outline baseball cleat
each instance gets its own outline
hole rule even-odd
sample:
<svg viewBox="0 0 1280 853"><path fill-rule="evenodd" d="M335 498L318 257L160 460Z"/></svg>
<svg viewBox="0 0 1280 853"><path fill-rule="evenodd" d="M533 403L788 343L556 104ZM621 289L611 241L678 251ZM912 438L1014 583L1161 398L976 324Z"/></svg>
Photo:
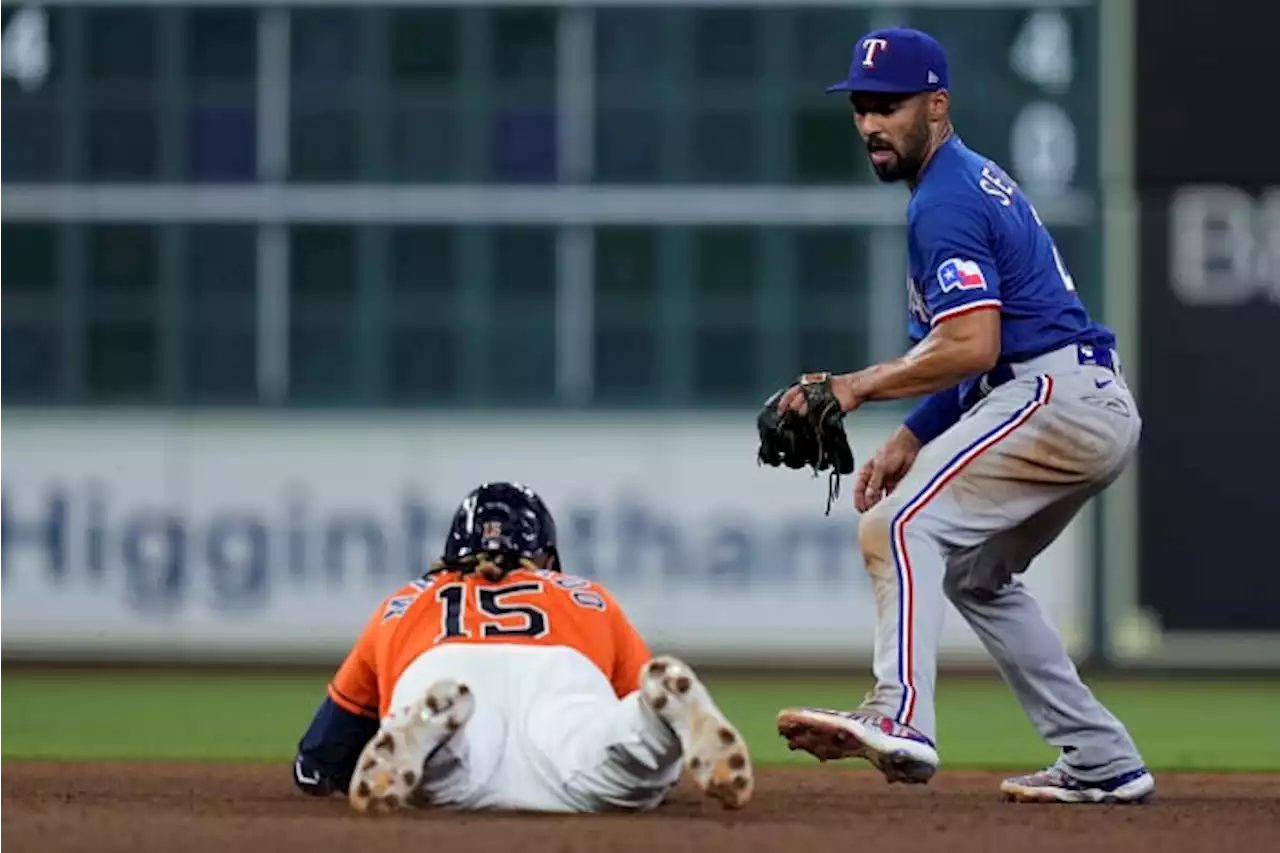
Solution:
<svg viewBox="0 0 1280 853"><path fill-rule="evenodd" d="M725 808L740 809L751 799L754 786L753 770L745 740L717 707L710 694L689 666L671 656L652 659L643 669L640 678L640 692L645 703L672 728L681 743L685 765L698 787L709 796L720 801Z"/></svg>
<svg viewBox="0 0 1280 853"><path fill-rule="evenodd" d="M939 757L934 745L927 737L880 714L867 711L844 711L815 708L789 708L780 712L777 719L778 730L792 750L801 749L824 761L848 758L865 758L880 770L889 783L923 784L928 782L939 768Z"/></svg>
<svg viewBox="0 0 1280 853"><path fill-rule="evenodd" d="M1091 782L1078 779L1059 767L1050 767L1044 770L1024 776L1005 779L999 787L1008 802L1034 803L1138 804L1147 801L1154 795L1155 780L1144 767L1103 781Z"/></svg>
<svg viewBox="0 0 1280 853"><path fill-rule="evenodd" d="M357 812L374 814L391 812L413 804L427 763L440 747L449 741L470 719L474 710L474 698L467 685L445 678L432 684L422 698L383 719L379 730L364 748L358 760L348 791L349 802Z"/></svg>

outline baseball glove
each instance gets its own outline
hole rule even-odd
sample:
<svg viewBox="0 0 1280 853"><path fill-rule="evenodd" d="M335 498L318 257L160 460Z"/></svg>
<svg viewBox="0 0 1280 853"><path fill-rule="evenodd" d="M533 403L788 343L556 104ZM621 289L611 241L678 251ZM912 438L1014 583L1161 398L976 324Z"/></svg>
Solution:
<svg viewBox="0 0 1280 853"><path fill-rule="evenodd" d="M807 413L803 415L790 409L779 416L777 409L778 402L787 389L780 389L767 400L757 419L759 437L758 462L774 467L782 465L795 469L809 466L816 472L830 470L827 509L828 516L833 502L839 494L840 476L854 473L855 463L843 425L844 412L832 389L830 373L804 374L798 380L807 402Z"/></svg>

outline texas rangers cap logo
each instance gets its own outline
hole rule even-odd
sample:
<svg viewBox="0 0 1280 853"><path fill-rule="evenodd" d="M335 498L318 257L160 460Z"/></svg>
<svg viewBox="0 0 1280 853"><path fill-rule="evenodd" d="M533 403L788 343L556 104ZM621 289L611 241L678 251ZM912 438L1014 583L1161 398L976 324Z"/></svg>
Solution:
<svg viewBox="0 0 1280 853"><path fill-rule="evenodd" d="M937 273L937 279L943 292L947 293L953 290L985 290L987 286L984 275L980 267L976 262L956 257L944 261L939 267Z"/></svg>
<svg viewBox="0 0 1280 853"><path fill-rule="evenodd" d="M863 54L862 66L866 68L874 68L876 59L877 53L888 48L889 44L888 40L883 38L867 38L862 42Z"/></svg>

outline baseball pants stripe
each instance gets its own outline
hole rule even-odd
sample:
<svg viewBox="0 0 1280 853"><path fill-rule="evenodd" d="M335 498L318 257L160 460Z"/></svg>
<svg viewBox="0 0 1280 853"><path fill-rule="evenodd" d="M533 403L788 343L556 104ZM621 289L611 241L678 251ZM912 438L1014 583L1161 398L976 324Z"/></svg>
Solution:
<svg viewBox="0 0 1280 853"><path fill-rule="evenodd" d="M914 651L914 591L912 567L906 545L905 532L907 524L969 464L987 450L1011 434L1038 410L1049 402L1052 395L1053 379L1046 375L1037 376L1036 393L1032 400L1004 421L953 456L916 495L911 498L895 516L891 524L891 549L899 584L898 657L898 674L903 690L895 720L900 724L909 725L915 712L916 692L912 670Z"/></svg>

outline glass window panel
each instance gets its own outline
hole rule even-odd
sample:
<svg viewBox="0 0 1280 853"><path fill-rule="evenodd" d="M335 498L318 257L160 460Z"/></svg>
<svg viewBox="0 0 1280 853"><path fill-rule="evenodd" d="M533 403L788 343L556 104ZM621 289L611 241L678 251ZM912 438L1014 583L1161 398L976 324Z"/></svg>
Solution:
<svg viewBox="0 0 1280 853"><path fill-rule="evenodd" d="M823 182L841 182L867 173L865 150L857 134L850 109L834 102L828 110L800 110L792 115L793 160L792 167L794 178L800 181Z"/></svg>
<svg viewBox="0 0 1280 853"><path fill-rule="evenodd" d="M693 246L695 270L695 285L697 292L707 296L726 297L740 297L744 311L753 311L752 301L756 286L757 263L755 233L752 229L735 227L715 227L696 229Z"/></svg>
<svg viewBox="0 0 1280 853"><path fill-rule="evenodd" d="M291 116L290 141L290 167L292 179L298 181L346 181L355 179L358 168L358 139L356 114L352 109L332 108L328 109L293 109Z"/></svg>
<svg viewBox="0 0 1280 853"><path fill-rule="evenodd" d="M297 226L290 230L290 285L291 299L301 307L306 302L341 308L348 307L354 302L356 290L357 239L355 229L348 226Z"/></svg>
<svg viewBox="0 0 1280 853"><path fill-rule="evenodd" d="M492 34L494 69L496 76L501 80L522 81L554 79L556 72L556 11L551 9L521 9L497 9L492 14Z"/></svg>
<svg viewBox="0 0 1280 853"><path fill-rule="evenodd" d="M597 400L607 403L635 402L655 399L659 395L658 388L661 355L658 344L661 335L654 326L620 321L598 321L595 336L595 395Z"/></svg>
<svg viewBox="0 0 1280 853"><path fill-rule="evenodd" d="M0 243L3 247L3 252L0 256L0 276L5 297L20 294L52 295L56 293L58 282L57 259L58 235L57 226L44 224L19 224L6 222L0 228Z"/></svg>
<svg viewBox="0 0 1280 853"><path fill-rule="evenodd" d="M598 296L606 301L618 297L656 299L658 292L658 242L656 229L640 227L603 227L596 230L596 250L595 279Z"/></svg>
<svg viewBox="0 0 1280 853"><path fill-rule="evenodd" d="M595 66L601 77L618 77L630 80L651 78L655 73L662 74L680 64L680 57L674 55L670 11L658 8L603 8L596 11L595 40ZM678 14L688 14L682 10Z"/></svg>
<svg viewBox="0 0 1280 853"><path fill-rule="evenodd" d="M458 320L460 308L456 293L457 255L453 228L420 226L393 229L392 234L392 312L397 320L409 324L437 323L442 326Z"/></svg>
<svg viewBox="0 0 1280 853"><path fill-rule="evenodd" d="M205 8L186 12L184 25L187 42L185 54L187 73L197 78L251 82L256 76L257 42L257 9Z"/></svg>
<svg viewBox="0 0 1280 853"><path fill-rule="evenodd" d="M698 329L694 340L695 370L695 384L699 394L709 401L721 403L734 403L754 399L759 396L753 368L758 347L756 330L746 325L718 326Z"/></svg>
<svg viewBox="0 0 1280 853"><path fill-rule="evenodd" d="M98 107L89 109L87 120L87 171L89 179L125 181L155 178L159 172L158 137L158 123L155 110L143 107Z"/></svg>
<svg viewBox="0 0 1280 853"><path fill-rule="evenodd" d="M84 10L85 20L84 30L87 47L86 79L93 82L117 79L133 79L147 81L158 77L156 33L160 17L154 9L149 7L130 8L92 8Z"/></svg>
<svg viewBox="0 0 1280 853"><path fill-rule="evenodd" d="M355 335L351 322L311 321L295 318L290 328L290 395L293 400L301 402L339 402L354 400L355 352Z"/></svg>
<svg viewBox="0 0 1280 853"><path fill-rule="evenodd" d="M859 36L870 29L870 20L865 10L815 8L795 10L790 51L795 80L803 89L819 93L827 86L845 78L852 58L852 50Z"/></svg>
<svg viewBox="0 0 1280 853"><path fill-rule="evenodd" d="M492 175L502 182L543 182L554 181L557 173L556 120L554 110L549 107L540 109L503 110L494 118L491 146L493 161Z"/></svg>
<svg viewBox="0 0 1280 853"><path fill-rule="evenodd" d="M803 322L797 336L799 363L803 370L826 370L843 371L855 369L867 363L867 348L864 330L865 316L860 314L852 314L846 327L832 326L830 320L826 320L823 325Z"/></svg>
<svg viewBox="0 0 1280 853"><path fill-rule="evenodd" d="M256 227L244 225L208 225L190 227L187 232L186 251L183 273L187 291L186 303L190 314L190 322L199 322L204 319L228 319L252 329L256 322L257 263L256 258Z"/></svg>
<svg viewBox="0 0 1280 853"><path fill-rule="evenodd" d="M750 78L756 74L760 52L757 43L757 23L760 14L754 10L730 9L711 9L694 11L694 63L697 76L706 80L728 80Z"/></svg>
<svg viewBox="0 0 1280 853"><path fill-rule="evenodd" d="M400 401L440 402L455 397L458 377L456 332L449 327L436 325L424 326L405 324L392 328L388 357L389 390L392 397Z"/></svg>
<svg viewBox="0 0 1280 853"><path fill-rule="evenodd" d="M466 117L463 112L451 107L440 107L405 104L392 109L390 138L392 179L411 181L447 181L464 179L462 149L462 123Z"/></svg>
<svg viewBox="0 0 1280 853"><path fill-rule="evenodd" d="M490 401L496 403L511 403L550 405L555 403L556 367L556 335L554 323L538 316L517 322L508 321L494 324L491 331L494 345L490 350Z"/></svg>
<svg viewBox="0 0 1280 853"><path fill-rule="evenodd" d="M748 183L759 179L760 173L757 167L757 154L760 148L757 138L757 127L754 114L742 112L710 111L698 115L694 122L695 180Z"/></svg>
<svg viewBox="0 0 1280 853"><path fill-rule="evenodd" d="M17 402L39 402L51 399L56 395L62 379L61 351L56 327L52 324L18 323L12 322L5 318L0 343L3 365L0 369L0 380L3 390L3 403L7 405Z"/></svg>
<svg viewBox="0 0 1280 853"><path fill-rule="evenodd" d="M644 227L605 227L596 229L595 266L596 299L595 306L595 395L598 400L608 403L634 402L657 398L660 378L661 332L658 325L659 283L659 231Z"/></svg>
<svg viewBox="0 0 1280 853"><path fill-rule="evenodd" d="M356 13L350 9L314 8L296 8L291 11L290 43L291 67L295 83L321 81L354 76L356 72L359 28Z"/></svg>
<svg viewBox="0 0 1280 853"><path fill-rule="evenodd" d="M459 43L459 13L452 9L398 9L390 10L391 56L391 72L396 81L414 83L448 79L458 72L460 48Z"/></svg>
<svg viewBox="0 0 1280 853"><path fill-rule="evenodd" d="M869 286L905 288L905 283L881 282L872 284L867 281L869 241L873 232L864 228L836 227L816 227L795 230L794 275L796 304L806 304L815 310L800 313L797 356L803 369L823 369L846 370L866 361L866 320L869 309ZM900 321L906 327L905 306Z"/></svg>
<svg viewBox="0 0 1280 853"><path fill-rule="evenodd" d="M184 339L188 391L193 399L203 402L251 402L257 400L257 338L255 329L211 323L199 325L191 329Z"/></svg>
<svg viewBox="0 0 1280 853"><path fill-rule="evenodd" d="M865 230L833 227L829 228L806 228L796 232L795 255L796 271L794 280L797 293L804 295L840 295L865 290L867 263L866 242L869 232Z"/></svg>
<svg viewBox="0 0 1280 853"><path fill-rule="evenodd" d="M488 307L490 316L496 320L492 328L493 340L501 343L491 351L490 374L493 387L502 389L495 399L526 403L551 404L555 399L555 242L553 229L540 227L504 227L494 229L492 243L494 255L492 305Z"/></svg>
<svg viewBox="0 0 1280 853"><path fill-rule="evenodd" d="M4 134L3 144L0 148L0 177L4 181L46 181L62 176L60 142L63 137L61 116L57 106L42 99L31 99L6 85L0 104Z"/></svg>
<svg viewBox="0 0 1280 853"><path fill-rule="evenodd" d="M155 293L158 274L157 248L159 240L159 227L151 225L98 225L87 228L87 276L89 291L92 296L133 296L146 297Z"/></svg>
<svg viewBox="0 0 1280 853"><path fill-rule="evenodd" d="M412 226L391 228L392 265L393 273L392 290L399 297L424 297L429 300L451 300L455 289L457 257L455 231L452 227ZM451 305L446 302L440 306L446 319Z"/></svg>
<svg viewBox="0 0 1280 853"><path fill-rule="evenodd" d="M553 229L541 227L506 227L495 229L493 242L495 255L493 294L496 302L495 313L508 311L507 300L516 300L519 304L510 306L526 316L525 312L531 310L545 313L544 322L549 322L554 315L555 285L555 233Z"/></svg>
<svg viewBox="0 0 1280 853"><path fill-rule="evenodd" d="M639 182L652 181L659 176L662 160L662 114L652 110L601 107L596 112L595 169L596 179L602 182Z"/></svg>
<svg viewBox="0 0 1280 853"><path fill-rule="evenodd" d="M112 399L146 400L156 397L159 360L157 325L148 318L139 318L134 320L90 321L88 330L86 358L86 380L90 398L100 400Z"/></svg>
<svg viewBox="0 0 1280 853"><path fill-rule="evenodd" d="M694 380L710 401L726 403L741 400L754 394L753 368L757 334L753 326L755 311L756 246L753 230L745 228L704 228L697 231L693 243L697 324L694 331Z"/></svg>
<svg viewBox="0 0 1280 853"><path fill-rule="evenodd" d="M185 303L188 331L183 340L189 394L198 401L249 402L257 399L257 302L256 227L247 225L191 226L187 231L183 273L187 291Z"/></svg>
<svg viewBox="0 0 1280 853"><path fill-rule="evenodd" d="M247 106L196 106L189 111L187 136L188 152L186 167L188 178L195 181L220 181L233 182L252 181L256 175L256 108Z"/></svg>
<svg viewBox="0 0 1280 853"><path fill-rule="evenodd" d="M356 291L357 233L355 228L336 226L297 226L290 231L290 281L291 303L290 354L291 398L306 402L332 402L352 399L355 373L355 327L353 311Z"/></svg>
<svg viewBox="0 0 1280 853"><path fill-rule="evenodd" d="M297 226L290 230L290 393L292 399L303 402L338 402L354 399L355 337L354 306L356 290L357 235L355 228L336 226Z"/></svg>

